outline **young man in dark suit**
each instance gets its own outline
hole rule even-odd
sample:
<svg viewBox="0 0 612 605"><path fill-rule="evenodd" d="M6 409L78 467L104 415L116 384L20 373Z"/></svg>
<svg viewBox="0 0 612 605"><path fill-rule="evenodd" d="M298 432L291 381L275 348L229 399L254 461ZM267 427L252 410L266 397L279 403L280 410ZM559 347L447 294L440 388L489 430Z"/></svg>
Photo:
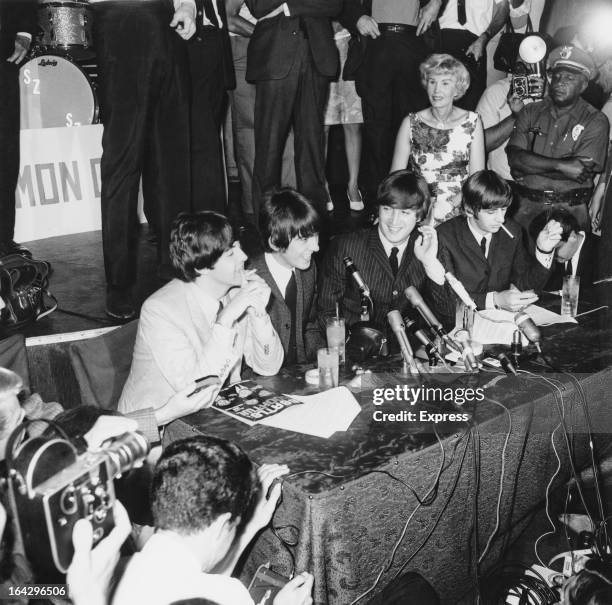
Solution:
<svg viewBox="0 0 612 605"><path fill-rule="evenodd" d="M36 0L0 0L0 257L8 254L15 253L31 256L29 251L14 241L15 210L15 194L18 178L20 159L19 133L20 125L20 99L18 73L19 65L25 57L30 47L32 36L36 30L36 16L37 4Z"/></svg>
<svg viewBox="0 0 612 605"><path fill-rule="evenodd" d="M280 185L282 157L290 127L294 128L295 165L298 190L313 202L320 212L325 210L328 199L325 183L325 164L323 119L329 88L329 81L337 76L339 69L338 51L334 43L331 19L340 12L343 0L246 0L249 10L258 21L249 43L246 79L256 85L254 125L255 135L255 157L253 183L253 212L257 217L266 191Z"/></svg>
<svg viewBox="0 0 612 605"><path fill-rule="evenodd" d="M559 208L549 213L543 212L535 218L530 226L531 237L535 238L546 222L552 220L557 221L562 227L561 239L554 250L554 260L550 276L544 287L544 291L561 291L564 276L568 275L580 277L580 284L582 288L591 286L597 273L596 252L597 238L590 233L586 233L580 229L577 219L567 209Z"/></svg>
<svg viewBox="0 0 612 605"><path fill-rule="evenodd" d="M555 221L549 221L537 236L535 258L530 255L524 245L521 226L504 218L512 200L512 191L508 183L493 171L483 170L473 174L464 182L462 203L465 215L454 218L438 226L439 258L445 269L453 273L463 284L479 309L499 308L511 311L518 311L538 300L535 291L542 290L549 276L555 247L561 238L561 226Z"/></svg>
<svg viewBox="0 0 612 605"><path fill-rule="evenodd" d="M429 299L432 309L443 323L448 323L451 314L449 302L442 287L444 280L444 270L437 258L437 233L431 226L420 226L415 233L416 225L427 216L430 200L427 184L422 178L406 169L390 174L379 186L377 197L378 211L378 224L369 229L339 236L331 241L322 264L319 282L319 315L321 320L335 314L335 307L338 302L347 325L359 322L361 309L361 292L346 270L343 260L347 256L351 258L370 291L373 307L369 318L379 330L390 335L387 325L387 313L392 310L399 310L403 317L408 314L417 316L403 293L407 287L414 286Z"/></svg>
<svg viewBox="0 0 612 605"><path fill-rule="evenodd" d="M260 231L266 253L251 260L250 265L272 290L267 308L272 324L280 337L285 354L284 365L307 362L316 358L317 349L326 345L316 317L317 307L317 267L311 256L319 250L319 216L312 203L294 189L285 188L266 195L260 214Z"/></svg>

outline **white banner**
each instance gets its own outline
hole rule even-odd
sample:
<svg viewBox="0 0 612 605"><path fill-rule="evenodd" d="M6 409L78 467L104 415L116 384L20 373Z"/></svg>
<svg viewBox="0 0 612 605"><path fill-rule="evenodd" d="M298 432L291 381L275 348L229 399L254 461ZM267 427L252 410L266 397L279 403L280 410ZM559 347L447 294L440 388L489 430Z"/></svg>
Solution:
<svg viewBox="0 0 612 605"><path fill-rule="evenodd" d="M100 168L102 125L93 125L80 127L21 130L21 161L16 196L16 216L15 241L22 242L56 236L97 230L101 229L100 200Z"/></svg>

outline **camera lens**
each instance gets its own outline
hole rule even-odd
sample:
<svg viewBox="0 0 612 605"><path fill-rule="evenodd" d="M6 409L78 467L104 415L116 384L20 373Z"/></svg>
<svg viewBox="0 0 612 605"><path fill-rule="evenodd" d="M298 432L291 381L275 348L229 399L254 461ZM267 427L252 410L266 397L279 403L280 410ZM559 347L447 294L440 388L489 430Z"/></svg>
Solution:
<svg viewBox="0 0 612 605"><path fill-rule="evenodd" d="M134 466L143 462L150 450L150 444L141 432L132 432L123 434L112 442L105 450L106 455L107 455L113 467L112 472L114 476L120 475L134 467Z"/></svg>

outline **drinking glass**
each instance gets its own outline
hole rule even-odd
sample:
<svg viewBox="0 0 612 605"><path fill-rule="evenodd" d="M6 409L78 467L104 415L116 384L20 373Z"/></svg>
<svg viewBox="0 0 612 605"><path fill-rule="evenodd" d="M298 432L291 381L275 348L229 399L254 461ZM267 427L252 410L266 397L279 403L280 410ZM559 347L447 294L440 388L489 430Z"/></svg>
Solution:
<svg viewBox="0 0 612 605"><path fill-rule="evenodd" d="M329 348L337 348L339 355L339 364L345 364L345 343L346 339L345 324L344 318L338 317L331 317L326 320L326 332L327 344Z"/></svg>
<svg viewBox="0 0 612 605"><path fill-rule="evenodd" d="M317 351L317 362L319 374L319 387L322 389L332 388L338 386L339 374L339 352L337 348L322 348Z"/></svg>
<svg viewBox="0 0 612 605"><path fill-rule="evenodd" d="M579 288L580 280L579 276L564 276L563 281L561 303L561 315L568 315L572 317L575 317L577 313L579 294Z"/></svg>

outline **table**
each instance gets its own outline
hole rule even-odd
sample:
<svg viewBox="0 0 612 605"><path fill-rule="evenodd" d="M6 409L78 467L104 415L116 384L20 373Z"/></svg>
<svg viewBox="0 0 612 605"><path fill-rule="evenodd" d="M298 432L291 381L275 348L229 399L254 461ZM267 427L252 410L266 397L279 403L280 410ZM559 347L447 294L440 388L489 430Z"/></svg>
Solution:
<svg viewBox="0 0 612 605"><path fill-rule="evenodd" d="M484 386L486 399L475 406L466 404L463 408L474 415L476 430L461 423L440 424L437 428L442 440L440 444L430 424L419 422L382 424L374 421L371 391L363 390L359 398L362 410L346 433L337 433L327 440L261 426L250 427L209 409L175 422L166 431L167 442L202 432L234 440L244 448L256 463L275 462L288 464L294 475L285 482L282 501L273 520L275 526L295 525L298 542L293 550L298 571L309 570L315 575L314 601L318 604L346 605L370 588L383 568L388 567L377 586L360 603L380 603L380 590L406 571L418 571L435 587L443 603L456 603L473 589L474 564L495 526L503 448L508 430L508 416L494 400L508 407L513 424L506 448L498 539L494 541L481 567L483 572L497 561L508 538L521 529L528 514L543 501L546 486L558 463L551 446L551 431L560 422L552 390L544 381L526 376L517 378L482 372L477 376L456 376L457 382L445 386ZM592 423L598 432L595 443L600 452L608 445L612 416L606 403L612 386L612 331L609 311L603 310L585 316L580 325L566 324L545 329L545 351L559 368L578 373L575 381L562 374L548 376L562 381L566 425L574 437L574 458L580 469L588 464L586 422L577 384L585 392ZM269 529L262 533L248 554L242 576L246 581L260 563L270 560L277 571L288 574L292 563L286 549ZM279 376L257 379L269 388L285 392L308 393L314 389L305 385L300 371L282 371ZM554 486L560 485L569 478L568 454L559 430L555 441L563 466ZM593 308L610 299L612 288L597 288L584 308ZM441 472L431 503L419 504L412 490L424 498ZM480 540L476 549L472 536L476 524ZM387 373L376 378L398 380ZM286 539L296 531L282 530ZM398 544L393 561L389 555Z"/></svg>

